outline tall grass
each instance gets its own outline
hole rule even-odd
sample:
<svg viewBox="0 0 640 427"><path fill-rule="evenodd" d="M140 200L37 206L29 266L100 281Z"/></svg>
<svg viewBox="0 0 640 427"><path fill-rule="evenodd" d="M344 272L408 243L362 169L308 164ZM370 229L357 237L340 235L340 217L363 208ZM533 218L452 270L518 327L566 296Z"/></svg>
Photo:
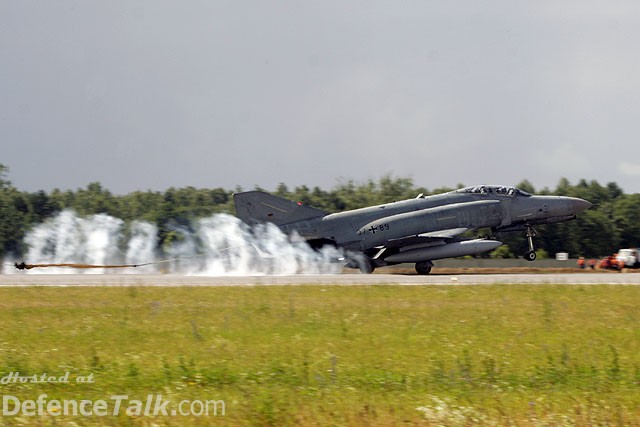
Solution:
<svg viewBox="0 0 640 427"><path fill-rule="evenodd" d="M119 288L0 288L0 378L17 371L21 376L71 373L72 379L93 374L94 383L0 385L3 394L34 400L43 392L51 399L102 399L125 394L144 401L148 394L161 394L173 401L219 399L226 401L225 416L211 417L59 417L43 416L36 419L43 426L72 421L78 425L403 425L640 425L640 286L493 286L287 286L167 288L141 287ZM6 425L33 424L33 417L15 416L0 419Z"/></svg>

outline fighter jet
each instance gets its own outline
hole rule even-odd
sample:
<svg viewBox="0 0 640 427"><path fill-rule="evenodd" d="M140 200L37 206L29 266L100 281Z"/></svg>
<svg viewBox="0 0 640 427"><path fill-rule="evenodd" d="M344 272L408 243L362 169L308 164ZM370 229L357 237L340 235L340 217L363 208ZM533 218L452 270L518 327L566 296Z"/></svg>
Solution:
<svg viewBox="0 0 640 427"><path fill-rule="evenodd" d="M238 218L249 224L269 222L278 226L283 232L303 238L313 248L331 245L343 249L348 256L346 263L349 267L357 267L364 273L372 273L375 268L403 263L414 263L417 274L429 274L433 266L433 260L483 253L499 247L502 242L489 238L463 238L463 233L488 227L492 232L509 231L525 231L529 247L523 258L533 262L536 258L533 238L536 234L534 226L573 220L578 214L591 206L590 202L572 197L533 195L512 186L479 185L430 196L419 194L416 198L337 213L328 214L321 210L259 191L242 192L233 195Z"/></svg>

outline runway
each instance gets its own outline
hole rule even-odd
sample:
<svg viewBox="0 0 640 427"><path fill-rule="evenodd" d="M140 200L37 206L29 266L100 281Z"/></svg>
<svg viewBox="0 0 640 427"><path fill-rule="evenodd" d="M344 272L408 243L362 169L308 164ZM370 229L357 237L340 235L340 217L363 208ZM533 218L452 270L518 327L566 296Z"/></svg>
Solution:
<svg viewBox="0 0 640 427"><path fill-rule="evenodd" d="M617 285L640 285L640 274L611 273L555 274L472 274L420 276L416 275L386 274L291 275L285 276L266 275L246 276L195 276L160 274L148 275L136 274L0 274L0 287L49 286L67 287L76 286L162 286L166 287L179 286L247 286L270 285L400 285L404 286L417 285L479 285L502 284L531 284L542 285L547 284L592 285L602 284Z"/></svg>

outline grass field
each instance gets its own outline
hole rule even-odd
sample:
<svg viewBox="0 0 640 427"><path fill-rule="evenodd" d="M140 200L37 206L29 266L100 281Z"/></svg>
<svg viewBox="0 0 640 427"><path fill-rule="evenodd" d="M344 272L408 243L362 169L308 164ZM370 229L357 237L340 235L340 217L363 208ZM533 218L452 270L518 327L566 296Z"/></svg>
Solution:
<svg viewBox="0 0 640 427"><path fill-rule="evenodd" d="M68 383L1 383L3 399L9 394L22 402L36 399L44 392L50 400L105 400L113 412L114 396L129 396L122 404L133 413L102 416L65 415L54 406L42 415L29 416L22 412L0 418L2 425L182 425L356 425L443 425L447 426L492 425L543 426L552 425L640 425L640 286L553 286L498 285L488 286L292 286L160 288L149 287L113 288L0 288L0 378L15 372L22 376L62 376L70 372ZM162 395L174 409L179 401L225 401L216 416L141 414L133 399L145 403L148 395ZM94 382L77 383L82 377Z"/></svg>

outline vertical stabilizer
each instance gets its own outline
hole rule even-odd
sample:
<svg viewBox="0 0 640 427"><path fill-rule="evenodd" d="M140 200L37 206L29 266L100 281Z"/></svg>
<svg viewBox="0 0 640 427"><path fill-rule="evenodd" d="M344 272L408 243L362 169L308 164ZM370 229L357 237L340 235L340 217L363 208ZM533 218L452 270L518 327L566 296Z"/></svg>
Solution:
<svg viewBox="0 0 640 427"><path fill-rule="evenodd" d="M264 222L271 222L278 226L282 226L308 220L322 218L327 214L324 211L307 206L260 191L250 191L234 194L234 201L237 215L240 219L249 224Z"/></svg>

